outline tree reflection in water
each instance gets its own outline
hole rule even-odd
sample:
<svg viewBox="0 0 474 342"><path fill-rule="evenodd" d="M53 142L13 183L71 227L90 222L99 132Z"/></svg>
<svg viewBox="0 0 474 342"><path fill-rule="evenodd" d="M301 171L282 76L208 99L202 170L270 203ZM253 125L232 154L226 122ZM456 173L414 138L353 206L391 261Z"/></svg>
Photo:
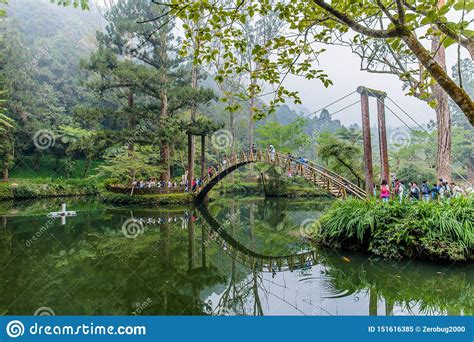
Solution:
<svg viewBox="0 0 474 342"><path fill-rule="evenodd" d="M145 210L99 209L81 202L82 209L78 216L63 226L56 221L29 247L24 244L45 225L48 219L44 216L3 216L0 220L0 308L2 313L10 315L30 315L41 306L51 307L58 315L211 315L324 314L454 314L473 315L473 266L439 266L421 262L393 263L381 260L368 260L366 256L341 255L323 250L315 250L315 265L303 269L274 274L243 265L242 260L251 260L244 252L251 251L258 255L269 255L275 258L308 249L310 245L298 234L301 221L318 217L324 210L324 204L315 202L245 200L241 201L228 200L210 204L209 212L220 222L223 229L244 247L239 257L230 254L230 244L218 240L221 236L211 229L197 209L189 207ZM122 224L131 217L143 221L144 233L135 239L125 238L122 232ZM35 213L41 206L35 203ZM29 211L24 205L21 210Z"/></svg>

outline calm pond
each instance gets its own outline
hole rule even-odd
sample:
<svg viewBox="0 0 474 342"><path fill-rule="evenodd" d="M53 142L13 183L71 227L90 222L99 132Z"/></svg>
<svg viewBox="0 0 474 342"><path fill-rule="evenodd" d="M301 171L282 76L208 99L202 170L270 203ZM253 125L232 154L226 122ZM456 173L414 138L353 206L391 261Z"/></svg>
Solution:
<svg viewBox="0 0 474 342"><path fill-rule="evenodd" d="M333 252L312 246L304 237L310 222L320 216L331 203L326 199L298 200L224 199L210 203L208 209L192 207L128 208L114 208L86 199L66 199L68 210L77 210L77 216L67 218L64 226L60 219L47 218L48 212L60 210L60 199L0 204L0 312L4 315L54 314L59 315L417 315L474 315L474 266L435 265L417 261L389 262L343 252Z"/></svg>

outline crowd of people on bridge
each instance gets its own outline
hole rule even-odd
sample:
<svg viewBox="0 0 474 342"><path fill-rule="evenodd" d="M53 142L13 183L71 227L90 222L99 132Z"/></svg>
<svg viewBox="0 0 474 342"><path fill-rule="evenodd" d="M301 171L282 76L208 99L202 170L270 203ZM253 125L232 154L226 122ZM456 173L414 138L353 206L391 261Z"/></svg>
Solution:
<svg viewBox="0 0 474 342"><path fill-rule="evenodd" d="M434 182L431 186L426 179L419 186L416 181L410 182L406 185L404 181L399 179L393 179L391 185L385 180L383 180L380 186L380 197L383 202L387 202L391 199L395 199L401 202L406 199L413 201L424 201L426 202L439 199L454 198L458 198L468 194L473 193L473 188L469 187L465 189L453 182L449 182L445 179L440 178L437 182ZM377 191L374 187L374 197Z"/></svg>
<svg viewBox="0 0 474 342"><path fill-rule="evenodd" d="M151 179L143 180L137 180L132 183L133 187L137 189L142 189L163 188L174 188L181 187L183 186L182 182L172 181L170 180L166 182L165 180L157 181L156 179L150 178Z"/></svg>

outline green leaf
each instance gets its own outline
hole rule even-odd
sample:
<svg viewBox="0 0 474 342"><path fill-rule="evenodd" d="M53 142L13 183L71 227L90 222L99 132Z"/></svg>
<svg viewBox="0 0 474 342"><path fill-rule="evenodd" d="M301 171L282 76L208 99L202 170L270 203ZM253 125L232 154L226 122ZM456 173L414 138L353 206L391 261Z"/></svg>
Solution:
<svg viewBox="0 0 474 342"><path fill-rule="evenodd" d="M446 49L447 48L452 45L458 42L456 42L456 41L449 37L446 37L443 43L443 45Z"/></svg>

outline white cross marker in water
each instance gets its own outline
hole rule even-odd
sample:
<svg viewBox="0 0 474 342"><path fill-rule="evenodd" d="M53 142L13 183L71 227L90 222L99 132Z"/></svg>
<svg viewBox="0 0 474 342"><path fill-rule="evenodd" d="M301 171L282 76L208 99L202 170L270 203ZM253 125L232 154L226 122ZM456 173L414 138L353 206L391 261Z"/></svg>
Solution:
<svg viewBox="0 0 474 342"><path fill-rule="evenodd" d="M52 212L48 214L48 217L53 218L61 218L61 225L65 225L66 223L66 218L69 217L77 216L77 212L75 211L67 211L66 208L66 203L62 203L61 206L61 211L57 212Z"/></svg>

